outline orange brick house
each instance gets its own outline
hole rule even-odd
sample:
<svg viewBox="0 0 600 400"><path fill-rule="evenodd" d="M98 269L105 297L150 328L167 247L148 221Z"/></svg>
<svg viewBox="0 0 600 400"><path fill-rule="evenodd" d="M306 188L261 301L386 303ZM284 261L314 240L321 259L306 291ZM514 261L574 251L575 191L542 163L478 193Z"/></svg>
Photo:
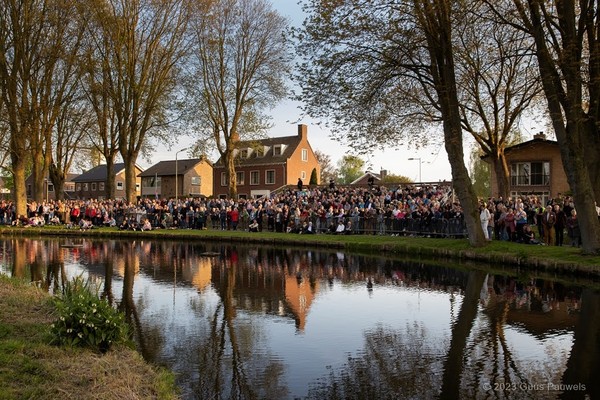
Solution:
<svg viewBox="0 0 600 400"><path fill-rule="evenodd" d="M299 178L308 186L312 171L316 170L317 184L320 174L320 167L307 137L308 126L300 124L298 128L298 134L294 136L277 137L252 141L242 141L234 152L236 160L236 172L238 196L243 198L267 196L273 191L285 185L296 185ZM218 197L228 197L228 182L226 176L226 169L221 158L213 166L213 196Z"/></svg>
<svg viewBox="0 0 600 400"><path fill-rule="evenodd" d="M539 133L531 140L505 148L505 157L510 170L509 191L511 197L534 194L540 198L544 204L551 198L555 198L570 191L570 189L563 166L558 142L551 140L547 140L543 133ZM498 192L496 180L492 178L491 183L492 195L496 196ZM491 165L491 176L495 176L493 165ZM484 156L483 161L489 162L489 158Z"/></svg>

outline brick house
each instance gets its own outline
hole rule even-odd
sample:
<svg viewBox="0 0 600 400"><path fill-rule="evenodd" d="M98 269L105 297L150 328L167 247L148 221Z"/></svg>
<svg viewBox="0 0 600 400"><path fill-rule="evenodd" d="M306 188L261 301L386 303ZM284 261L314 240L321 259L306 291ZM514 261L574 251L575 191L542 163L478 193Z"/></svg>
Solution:
<svg viewBox="0 0 600 400"><path fill-rule="evenodd" d="M141 193L142 197L149 197L172 198L176 196L176 185L177 187L178 196L189 197L208 197L212 196L213 190L213 169L211 163L203 158L176 160L172 160L162 161L152 166L138 175L141 179ZM174 183L177 175L177 185Z"/></svg>
<svg viewBox="0 0 600 400"><path fill-rule="evenodd" d="M66 199L75 198L75 185L74 179L79 175L68 173L65 180L63 186L64 198ZM42 190L44 195L42 196L44 200L57 200L57 194L54 185L47 175L44 179ZM31 175L25 180L27 198L31 199L33 195L33 175Z"/></svg>
<svg viewBox="0 0 600 400"><path fill-rule="evenodd" d="M534 135L532 140L505 148L505 157L510 170L509 191L511 197L535 194L545 203L551 198L555 198L570 191L569 186L562 162L559 145L556 141L547 140L544 133ZM492 178L491 183L492 193L495 197L498 191L496 181ZM495 176L495 170L491 164L491 176ZM489 157L483 157L484 161L489 163Z"/></svg>
<svg viewBox="0 0 600 400"><path fill-rule="evenodd" d="M235 152L238 196L242 198L267 196L273 191L283 186L297 184L299 177L308 186L312 172L316 170L317 184L320 176L320 167L307 137L308 126L300 124L298 128L298 134L294 136L277 137L259 140L241 142ZM226 176L226 169L221 158L213 166L213 196L218 197L228 197L228 182Z"/></svg>
<svg viewBox="0 0 600 400"><path fill-rule="evenodd" d="M107 175L107 170L106 165L99 165L85 172L73 179L75 183L75 190L74 194L76 198L83 199L97 199L102 200L107 198L108 194L106 189ZM125 163L115 163L114 166L115 175L114 179L115 185L115 199L124 199L126 194L125 181ZM140 178L138 176L142 171L141 167L136 166L136 196L140 196Z"/></svg>

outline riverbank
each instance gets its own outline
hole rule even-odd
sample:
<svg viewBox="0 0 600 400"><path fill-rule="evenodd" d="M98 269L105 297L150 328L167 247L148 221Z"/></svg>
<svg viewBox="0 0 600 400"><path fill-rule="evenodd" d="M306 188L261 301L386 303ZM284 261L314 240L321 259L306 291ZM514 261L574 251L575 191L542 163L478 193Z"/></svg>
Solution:
<svg viewBox="0 0 600 400"><path fill-rule="evenodd" d="M327 234L311 235L264 232L255 233L239 231L199 230L166 230L162 229L144 232L136 231L121 231L116 228L97 228L85 231L60 227L49 226L40 228L16 228L10 227L0 228L0 236L48 236L84 237L136 239L140 238L199 241L211 241L265 245L277 245L335 249L372 254L401 255L459 261L473 261L506 267L525 268L552 274L567 274L596 279L600 277L600 256L591 256L583 255L580 248L565 246L561 247L523 244L503 241L493 241L483 248L472 248L466 239L460 239L375 235L331 235Z"/></svg>
<svg viewBox="0 0 600 400"><path fill-rule="evenodd" d="M139 353L126 347L115 348L103 355L85 349L60 347L48 345L50 325L55 318L49 295L28 283L0 275L0 399L47 399L66 398L89 399L173 399L177 398L173 375L165 370L153 367L144 361Z"/></svg>

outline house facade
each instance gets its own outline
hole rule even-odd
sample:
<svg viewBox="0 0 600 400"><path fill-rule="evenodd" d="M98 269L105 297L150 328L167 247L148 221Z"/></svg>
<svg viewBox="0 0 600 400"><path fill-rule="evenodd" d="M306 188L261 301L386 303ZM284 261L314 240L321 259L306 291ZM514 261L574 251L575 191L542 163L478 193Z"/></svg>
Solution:
<svg viewBox="0 0 600 400"><path fill-rule="evenodd" d="M79 199L96 199L101 200L109 198L106 186L108 179L107 169L106 165L99 165L85 172L73 179L75 186L74 196ZM126 197L125 176L125 163L116 163L114 166L115 175L114 179L115 185L115 190L114 199L123 199ZM138 176L143 170L136 165L136 196L140 196L141 192L141 180Z"/></svg>
<svg viewBox="0 0 600 400"><path fill-rule="evenodd" d="M141 197L147 197L165 198L184 197L208 197L212 196L213 190L213 168L211 163L203 157L194 159L172 160L162 161L152 166L138 175L141 179Z"/></svg>
<svg viewBox="0 0 600 400"><path fill-rule="evenodd" d="M273 191L283 186L297 184L298 179L302 179L304 185L308 186L312 172L315 169L318 183L319 185L320 167L313 150L308 140L308 126L300 124L298 128L298 133L294 136L277 137L253 141L242 141L234 152L235 159L238 197L243 198L267 196ZM219 159L213 166L213 196L218 197L227 197L229 193L227 176L223 160Z"/></svg>
<svg viewBox="0 0 600 400"><path fill-rule="evenodd" d="M57 190L52 182L47 175L44 179L42 190L43 194L43 199L47 201L50 200L56 200L58 196ZM67 174L62 190L63 190L65 199L70 199L75 197L75 189L76 185L73 180L79 175L76 174ZM30 199L33 197L33 175L31 175L25 180L27 198Z"/></svg>
<svg viewBox="0 0 600 400"><path fill-rule="evenodd" d="M382 169L379 174L369 170L355 180L350 183L353 185L368 185L372 178L372 185L380 185L382 181L387 175L387 170Z"/></svg>
<svg viewBox="0 0 600 400"><path fill-rule="evenodd" d="M556 141L547 140L544 134L540 133L535 135L533 140L528 141L505 148L505 157L510 171L509 192L511 197L523 195L537 195L544 204L551 198L555 198L570 191L569 186L562 162L559 145ZM497 181L491 179L491 189L494 196L498 193ZM492 163L491 168L491 176L495 176L495 171ZM484 161L489 162L487 156Z"/></svg>

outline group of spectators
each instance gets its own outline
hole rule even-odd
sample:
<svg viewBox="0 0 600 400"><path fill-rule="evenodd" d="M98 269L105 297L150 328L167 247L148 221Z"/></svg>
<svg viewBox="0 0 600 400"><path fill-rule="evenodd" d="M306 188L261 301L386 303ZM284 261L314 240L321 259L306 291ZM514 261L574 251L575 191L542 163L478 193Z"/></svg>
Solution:
<svg viewBox="0 0 600 400"><path fill-rule="evenodd" d="M485 202L481 202L480 209L480 217L482 228L488 240L502 240L519 242L529 244L540 244L562 246L565 242L565 231L570 241L570 245L576 247L581 246L581 235L576 211L573 200L570 196L560 196L555 199L549 199L544 204L538 196L524 196L514 199L490 198Z"/></svg>
<svg viewBox="0 0 600 400"><path fill-rule="evenodd" d="M357 234L404 235L438 237L464 237L467 233L462 209L449 183L431 185L406 185L392 188L372 185L365 187L300 187L283 191L268 197L235 200L229 199L204 199L200 198L170 199L141 198L135 204L119 200L67 200L28 204L28 215L15 216L13 204L8 201L0 202L0 224L35 226L57 224L86 229L102 226L110 226L130 230L173 229L196 229L266 231L308 234L326 233L333 234ZM544 206L537 196L524 196L516 199L491 198L481 202L481 224L487 239L563 245L565 228L573 246L580 245L579 227L572 199L567 197L550 200ZM537 226L538 237L534 234L533 226Z"/></svg>

